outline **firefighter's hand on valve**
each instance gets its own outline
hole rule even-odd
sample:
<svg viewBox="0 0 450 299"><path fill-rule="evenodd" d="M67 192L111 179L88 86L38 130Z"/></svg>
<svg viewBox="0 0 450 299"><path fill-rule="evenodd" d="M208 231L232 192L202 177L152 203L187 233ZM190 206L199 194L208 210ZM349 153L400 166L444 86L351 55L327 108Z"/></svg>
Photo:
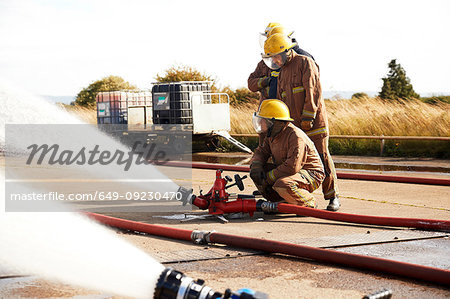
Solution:
<svg viewBox="0 0 450 299"><path fill-rule="evenodd" d="M311 120L302 120L301 123L301 129L304 131L308 131L312 129L313 125L313 121Z"/></svg>
<svg viewBox="0 0 450 299"><path fill-rule="evenodd" d="M250 176L257 186L258 185L262 185L263 182L265 178L265 173L263 169L263 167L261 163L252 163L250 168Z"/></svg>
<svg viewBox="0 0 450 299"><path fill-rule="evenodd" d="M273 185L274 184L276 179L275 178L273 175L273 171L268 171L270 172L265 173L265 178L262 185L265 192L270 193L271 190Z"/></svg>
<svg viewBox="0 0 450 299"><path fill-rule="evenodd" d="M262 184L262 188L261 188L264 192L265 193L270 193L272 188L273 183L270 183L269 180L265 179L267 180L263 180Z"/></svg>

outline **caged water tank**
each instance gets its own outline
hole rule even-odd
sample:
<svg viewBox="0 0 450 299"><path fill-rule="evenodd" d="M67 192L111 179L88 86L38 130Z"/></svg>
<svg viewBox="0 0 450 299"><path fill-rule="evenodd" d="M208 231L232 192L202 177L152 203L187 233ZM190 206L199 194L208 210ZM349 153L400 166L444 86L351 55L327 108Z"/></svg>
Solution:
<svg viewBox="0 0 450 299"><path fill-rule="evenodd" d="M198 92L211 93L211 81L182 81L180 82L174 82L154 83L152 88L153 102L153 124L193 124L192 99L192 95Z"/></svg>
<svg viewBox="0 0 450 299"><path fill-rule="evenodd" d="M108 92L99 92L96 97L97 109L97 124L128 124L128 114L130 108L142 106L151 108L152 102L152 95L150 91L112 91Z"/></svg>

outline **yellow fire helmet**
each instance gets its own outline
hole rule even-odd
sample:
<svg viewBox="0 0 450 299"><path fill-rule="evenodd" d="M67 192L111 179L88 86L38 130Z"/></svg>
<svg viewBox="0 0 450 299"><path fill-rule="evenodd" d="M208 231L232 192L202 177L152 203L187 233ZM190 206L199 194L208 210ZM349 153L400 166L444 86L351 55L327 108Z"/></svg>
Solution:
<svg viewBox="0 0 450 299"><path fill-rule="evenodd" d="M290 116L289 108L285 103L279 100L275 99L267 99L262 102L258 112L254 112L252 120L253 126L256 132L260 134L261 133L267 132L269 128L273 126L273 120L286 121L294 121Z"/></svg>
<svg viewBox="0 0 450 299"><path fill-rule="evenodd" d="M279 23L278 23L273 22L268 24L264 32L262 33L260 33L260 39L259 41L261 48L264 48L264 42L272 35L278 33L286 34L288 37L292 37L291 36L294 32L292 31L288 33L284 27Z"/></svg>
<svg viewBox="0 0 450 299"><path fill-rule="evenodd" d="M275 27L281 27L283 26L279 23L274 22L270 22L267 26L263 34L262 32L262 35L268 36L271 30Z"/></svg>
<svg viewBox="0 0 450 299"><path fill-rule="evenodd" d="M281 26L276 26L271 28L271 30L267 32L266 37L268 38L273 35L278 33L288 35L286 36L291 37L294 32L295 31L292 31L288 32L284 27L280 25Z"/></svg>
<svg viewBox="0 0 450 299"><path fill-rule="evenodd" d="M264 56L269 57L288 51L288 50L293 48L296 44L292 42L292 41L287 35L280 33L277 33L273 34L268 38L264 44Z"/></svg>
<svg viewBox="0 0 450 299"><path fill-rule="evenodd" d="M263 60L268 67L275 70L279 69L286 63L287 59L287 52L295 46L296 46L296 43L293 43L291 39L287 35L278 33L272 35L265 41L264 46L264 54L262 54Z"/></svg>
<svg viewBox="0 0 450 299"><path fill-rule="evenodd" d="M273 120L288 121L294 121L290 116L289 108L288 107L285 103L280 100L276 99L267 99L262 102L258 112L257 111L257 116L260 117Z"/></svg>

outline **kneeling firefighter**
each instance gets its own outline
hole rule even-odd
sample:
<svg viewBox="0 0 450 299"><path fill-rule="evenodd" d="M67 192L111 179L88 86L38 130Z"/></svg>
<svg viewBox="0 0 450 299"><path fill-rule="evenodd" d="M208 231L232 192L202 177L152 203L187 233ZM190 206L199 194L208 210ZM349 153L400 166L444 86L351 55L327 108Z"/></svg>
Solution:
<svg viewBox="0 0 450 299"><path fill-rule="evenodd" d="M250 169L250 175L260 193L268 200L274 202L284 201L291 204L315 208L316 204L312 192L320 186L325 176L323 165L314 144L304 132L292 124L293 120L290 116L289 109L285 103L276 99L269 99L262 102L258 111L253 116L253 123L255 130L259 133L267 133L261 145L255 150ZM270 156L273 163L268 163Z"/></svg>

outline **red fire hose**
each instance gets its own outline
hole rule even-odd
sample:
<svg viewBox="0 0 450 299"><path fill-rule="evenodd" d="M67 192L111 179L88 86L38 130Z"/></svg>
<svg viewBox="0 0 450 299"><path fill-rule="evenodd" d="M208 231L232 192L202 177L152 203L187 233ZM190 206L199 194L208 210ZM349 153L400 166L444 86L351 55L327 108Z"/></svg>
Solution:
<svg viewBox="0 0 450 299"><path fill-rule="evenodd" d="M384 272L442 284L450 285L450 271L442 269L359 255L340 252L269 240L210 232L200 232L141 223L92 213L86 213L91 217L104 224L119 228L187 241L192 240L197 242L216 243L274 253L281 253L324 262ZM347 214L318 210L286 204L277 204L265 202L268 211L294 214L338 221L376 225L399 226L412 227L426 229L450 230L450 221L442 220L384 217ZM430 179L422 178L356 174L338 174L338 177L344 178L427 184L450 185L450 180L442 179ZM243 199L235 201L215 203L215 207L225 213L238 212L246 212L251 213L258 210L265 211L262 204L258 204L254 199ZM249 172L249 166L234 166L218 164L171 162L167 165L182 167L188 167L210 169L218 169ZM199 208L207 209L209 204L205 199L197 197L194 201Z"/></svg>
<svg viewBox="0 0 450 299"><path fill-rule="evenodd" d="M351 173L347 173L337 172L337 177L340 179L349 179L360 180L381 181L390 182L409 183L420 184L437 185L450 186L450 179L434 178L413 177L395 176L372 174ZM171 162L166 163L165 165L172 166L185 167L189 167L203 169L220 169L230 171L249 172L249 166L237 165L218 164L204 163L194 162L190 163L186 162Z"/></svg>
<svg viewBox="0 0 450 299"><path fill-rule="evenodd" d="M199 208L204 210L208 209L208 213L218 215L243 212L248 213L253 217L254 212L279 213L297 214L303 216L310 216L323 219L363 224L408 227L423 229L440 230L446 230L450 231L450 221L444 220L408 218L374 216L350 214L320 210L283 203L272 202L260 199L257 202L254 195L238 195L234 200L230 200L230 195L225 191L229 186L237 185L240 190L244 190L244 186L242 182L243 178L235 174L235 183L227 186L227 182L232 182L231 178L226 179L222 178L222 170L216 170L216 177L213 186L207 194L192 197L190 203Z"/></svg>
<svg viewBox="0 0 450 299"><path fill-rule="evenodd" d="M444 220L410 218L408 218L373 216L352 214L328 211L309 208L294 205L279 203L277 206L277 211L281 213L298 214L296 215L307 216L324 219L345 222L362 224L377 225L402 227L406 227L422 229L450 231L450 221Z"/></svg>
<svg viewBox="0 0 450 299"><path fill-rule="evenodd" d="M450 221L446 220L410 218L376 216L352 214L322 210L282 203L272 203L267 201L251 199L239 199L232 201L221 201L213 203L216 211L221 211L213 214L219 214L240 213L238 212L248 213L252 216L256 211L292 214L342 222L375 225L415 228L429 230L450 231ZM202 209L208 209L209 202L197 196L192 203ZM211 208L209 212L211 213Z"/></svg>
<svg viewBox="0 0 450 299"><path fill-rule="evenodd" d="M300 245L293 244L277 241L211 232L204 232L192 231L136 222L92 213L87 213L88 216L103 224L123 229L151 234L153 235L172 238L180 240L194 240L198 242L199 235L203 236L203 242L222 244L237 247L263 251L273 253L280 253L315 260L321 262L336 264L368 270L378 271L446 285L450 285L450 271L448 270L413 264L384 259L329 250Z"/></svg>
<svg viewBox="0 0 450 299"><path fill-rule="evenodd" d="M84 213L89 217L94 219L101 223L113 227L134 231L146 233L153 235L165 237L174 239L190 241L191 237L192 231L183 229L179 229L144 223L128 220L107 216L89 212Z"/></svg>

